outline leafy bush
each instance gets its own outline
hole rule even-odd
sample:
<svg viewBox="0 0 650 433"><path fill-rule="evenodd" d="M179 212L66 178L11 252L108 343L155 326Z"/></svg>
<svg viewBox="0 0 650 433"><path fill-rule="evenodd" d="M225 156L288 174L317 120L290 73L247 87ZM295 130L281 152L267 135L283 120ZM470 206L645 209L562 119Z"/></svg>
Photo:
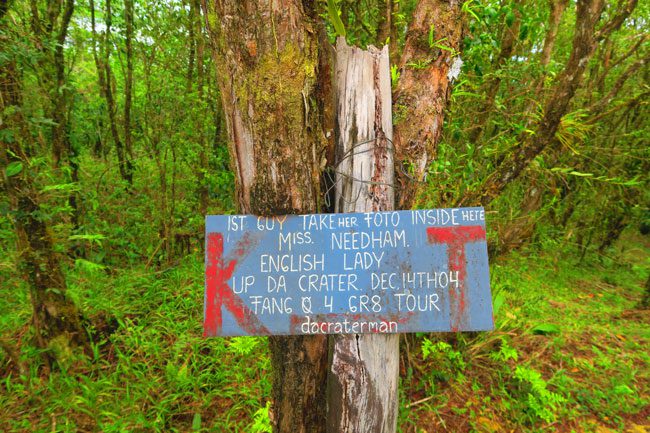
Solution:
<svg viewBox="0 0 650 433"><path fill-rule="evenodd" d="M543 380L541 374L537 371L531 368L522 366L517 366L513 376L518 383L519 390L525 394L527 408L526 412L530 415L532 420L538 418L550 423L556 420L557 411L560 409L560 405L566 402L566 398L547 389L547 382Z"/></svg>

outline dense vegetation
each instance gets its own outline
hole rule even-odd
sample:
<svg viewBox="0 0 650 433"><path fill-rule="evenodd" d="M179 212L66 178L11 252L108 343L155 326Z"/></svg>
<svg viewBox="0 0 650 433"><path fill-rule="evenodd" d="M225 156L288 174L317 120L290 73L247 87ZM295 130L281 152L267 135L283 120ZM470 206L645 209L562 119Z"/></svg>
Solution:
<svg viewBox="0 0 650 433"><path fill-rule="evenodd" d="M271 383L267 341L260 338L202 339L203 265L203 215L236 212L235 178L228 146L227 121L219 88L219 74L227 73L212 57L209 8L195 0L76 0L42 1L0 0L0 291L0 431L270 431L269 406ZM589 1L469 0L461 3L462 37L452 44L433 24L423 44L435 54L463 60L444 114L444 127L424 177L406 163L416 190L414 206L433 207L482 204L488 208L496 331L479 335L402 335L400 431L641 431L650 424L650 294L649 123L649 3L630 0ZM332 0L312 3L331 42L338 33L359 46L389 44L392 59L401 59L417 2L412 0ZM409 104L400 85L432 62L424 58L393 66L394 123L409 122Z"/></svg>

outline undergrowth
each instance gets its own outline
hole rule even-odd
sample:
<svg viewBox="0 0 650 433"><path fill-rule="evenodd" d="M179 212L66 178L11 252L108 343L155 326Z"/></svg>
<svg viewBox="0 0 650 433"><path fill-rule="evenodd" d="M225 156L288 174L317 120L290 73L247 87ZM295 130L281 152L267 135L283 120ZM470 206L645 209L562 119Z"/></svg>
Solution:
<svg viewBox="0 0 650 433"><path fill-rule="evenodd" d="M563 431L574 432L647 431L650 419L650 311L638 309L650 263L650 241L628 231L621 242L605 256L587 256L583 261L568 247L550 243L542 249L530 248L498 258L490 265L496 330L478 334L434 334L405 338L411 348L402 377L400 424L402 432L452 431L457 432Z"/></svg>
<svg viewBox="0 0 650 433"><path fill-rule="evenodd" d="M582 263L568 252L550 249L514 252L491 263L491 276L497 329L488 333L403 335L399 425L401 432L622 431L648 423L650 399L650 330L647 311L635 309L648 268L648 245L628 239L609 257L587 257ZM202 338L203 259L197 251L176 265L158 271L142 266L119 270L75 264L66 271L70 293L95 324L92 357L80 358L48 376L38 361L38 351L29 344L30 303L26 288L19 279L10 279L0 300L0 335L17 349L20 366L0 350L0 431L12 432L133 431L170 432L206 431L270 432L270 402L269 360L265 338Z"/></svg>

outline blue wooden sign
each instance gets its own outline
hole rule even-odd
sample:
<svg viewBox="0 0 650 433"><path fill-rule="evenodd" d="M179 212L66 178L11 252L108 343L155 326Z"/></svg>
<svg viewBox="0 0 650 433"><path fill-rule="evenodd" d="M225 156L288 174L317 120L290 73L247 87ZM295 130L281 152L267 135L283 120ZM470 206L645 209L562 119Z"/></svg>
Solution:
<svg viewBox="0 0 650 433"><path fill-rule="evenodd" d="M206 249L204 327L204 336L421 332L438 331L476 331L493 329L493 323L484 217L482 207L384 212L298 215L271 217L231 215L206 217Z"/></svg>

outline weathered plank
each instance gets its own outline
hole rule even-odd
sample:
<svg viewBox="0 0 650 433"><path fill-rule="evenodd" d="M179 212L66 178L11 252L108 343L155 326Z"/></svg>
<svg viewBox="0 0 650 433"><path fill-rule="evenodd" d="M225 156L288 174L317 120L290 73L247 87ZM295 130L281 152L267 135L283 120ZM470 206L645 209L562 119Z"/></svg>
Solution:
<svg viewBox="0 0 650 433"><path fill-rule="evenodd" d="M388 47L379 50L370 46L368 50L348 46L344 38L338 38L336 49L335 90L337 105L337 170L336 211L343 212L387 211L394 209L394 166L392 146L391 87ZM396 428L398 400L399 335L355 334L333 337L331 366L328 381L328 433L345 433L394 432Z"/></svg>

